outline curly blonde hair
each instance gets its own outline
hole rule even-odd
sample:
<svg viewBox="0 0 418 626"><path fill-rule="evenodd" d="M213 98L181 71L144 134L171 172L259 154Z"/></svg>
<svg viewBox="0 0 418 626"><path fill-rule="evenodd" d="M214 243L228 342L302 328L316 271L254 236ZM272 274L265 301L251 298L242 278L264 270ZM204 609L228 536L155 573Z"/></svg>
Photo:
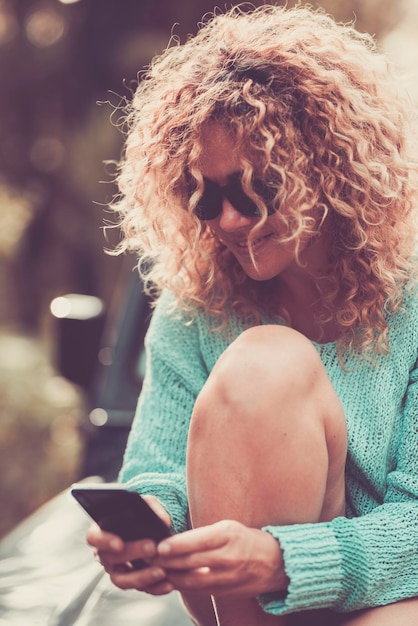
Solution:
<svg viewBox="0 0 418 626"><path fill-rule="evenodd" d="M193 212L204 184L197 164L202 151L202 131L212 120L225 125L233 135L242 161L243 186L260 208L261 218L254 231L267 219L267 208L250 184L256 175L276 182L280 210L274 215L280 224L280 236L287 241L299 241L302 234L314 235L318 228L311 216L314 207L330 220L333 236L332 269L324 305L328 313L322 321L333 319L344 331L340 344L358 350L386 351L387 314L402 307L404 288L413 269L415 240L414 207L417 193L416 166L411 157L412 128L408 103L399 96L387 63L370 36L358 33L351 24L338 24L324 12L307 7L264 6L249 11L236 7L225 13L212 15L193 38L169 48L149 65L126 111L127 141L118 176L120 193L112 205L119 213L124 239L120 248L135 250L139 255L139 266L148 289L157 295L164 287L174 293L177 307L189 311L204 310L225 320L227 307L249 312L257 323L260 308L268 313L278 313L270 283L258 282L246 276L235 258L213 233L209 222L200 222Z"/></svg>

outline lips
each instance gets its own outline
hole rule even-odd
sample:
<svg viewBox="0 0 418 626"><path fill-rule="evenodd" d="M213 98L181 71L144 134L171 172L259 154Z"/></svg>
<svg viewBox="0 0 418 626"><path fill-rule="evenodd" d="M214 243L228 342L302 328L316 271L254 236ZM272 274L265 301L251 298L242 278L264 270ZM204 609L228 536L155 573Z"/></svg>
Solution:
<svg viewBox="0 0 418 626"><path fill-rule="evenodd" d="M253 240L251 246L253 253L255 253L262 248L266 241L270 239L273 233L269 233ZM238 250L240 254L245 253L249 254L249 245L247 240L239 242L229 244Z"/></svg>

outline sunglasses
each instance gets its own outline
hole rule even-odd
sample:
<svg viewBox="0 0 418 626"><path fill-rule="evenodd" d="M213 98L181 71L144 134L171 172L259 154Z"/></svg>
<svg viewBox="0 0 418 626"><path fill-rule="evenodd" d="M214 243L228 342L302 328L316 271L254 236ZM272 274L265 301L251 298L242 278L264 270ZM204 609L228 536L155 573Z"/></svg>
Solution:
<svg viewBox="0 0 418 626"><path fill-rule="evenodd" d="M215 219L221 214L223 207L223 201L225 197L232 204L235 209L243 215L250 217L260 217L261 213L255 202L246 194L242 186L241 177L239 172L231 176L227 185L221 186L210 180L203 178L204 184L204 190L194 210L195 215L202 221ZM275 214L279 206L272 206L277 192L277 187L257 179L252 182L253 191L264 201L269 215Z"/></svg>

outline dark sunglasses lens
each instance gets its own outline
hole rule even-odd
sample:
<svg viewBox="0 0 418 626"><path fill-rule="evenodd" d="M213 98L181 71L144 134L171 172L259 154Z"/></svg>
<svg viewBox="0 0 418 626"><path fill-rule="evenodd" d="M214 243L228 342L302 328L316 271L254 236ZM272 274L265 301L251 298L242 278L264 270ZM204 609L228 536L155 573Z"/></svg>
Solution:
<svg viewBox="0 0 418 626"><path fill-rule="evenodd" d="M251 198L247 196L242 187L241 180L237 178L231 181L229 185L223 190L226 196L236 209L244 215L253 217L262 215L255 202ZM265 203L268 211L268 215L272 215L276 212L277 208L274 207L274 199L276 194L277 188L271 186L258 179L255 179L252 184L254 191Z"/></svg>
<svg viewBox="0 0 418 626"><path fill-rule="evenodd" d="M220 189L216 184L209 180L205 180L205 187L203 193L194 210L195 215L201 220L211 220L218 217L222 210L222 194Z"/></svg>
<svg viewBox="0 0 418 626"><path fill-rule="evenodd" d="M253 183L253 188L256 194L262 198L267 208L268 216L274 214L278 209L278 202L275 198L279 185L268 184L257 178Z"/></svg>
<svg viewBox="0 0 418 626"><path fill-rule="evenodd" d="M242 187L241 180L238 178L234 178L223 190L225 195L236 210L246 216L260 216L260 212L254 201L246 195Z"/></svg>

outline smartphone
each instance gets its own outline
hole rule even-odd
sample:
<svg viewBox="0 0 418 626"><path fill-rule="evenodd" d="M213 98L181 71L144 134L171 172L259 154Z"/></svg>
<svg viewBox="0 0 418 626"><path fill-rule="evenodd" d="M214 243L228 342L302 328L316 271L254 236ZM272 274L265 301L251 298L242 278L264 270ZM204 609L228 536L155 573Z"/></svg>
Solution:
<svg viewBox="0 0 418 626"><path fill-rule="evenodd" d="M115 483L74 483L71 488L71 493L78 502L98 525L104 530L117 535L125 541L131 541L148 538L158 542L172 534L171 530L136 491L128 490L123 484ZM140 559L131 563L134 569L141 569L148 564Z"/></svg>

